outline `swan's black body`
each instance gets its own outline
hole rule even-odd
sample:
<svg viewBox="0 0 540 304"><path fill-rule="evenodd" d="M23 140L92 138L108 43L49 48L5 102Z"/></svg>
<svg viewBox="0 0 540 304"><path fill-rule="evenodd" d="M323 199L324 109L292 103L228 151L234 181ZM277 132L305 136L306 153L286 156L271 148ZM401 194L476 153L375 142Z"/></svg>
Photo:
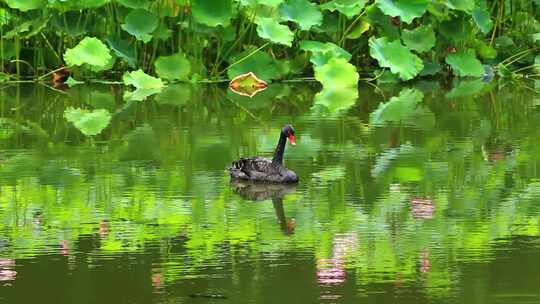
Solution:
<svg viewBox="0 0 540 304"><path fill-rule="evenodd" d="M253 181L275 183L298 183L298 177L295 172L284 167L283 162L283 156L287 139L288 137L292 144L294 144L294 130L291 125L286 125L282 128L279 140L274 153L273 159L269 160L261 157L247 158L243 158L232 162L232 166L229 168L229 172L232 179L248 180Z"/></svg>

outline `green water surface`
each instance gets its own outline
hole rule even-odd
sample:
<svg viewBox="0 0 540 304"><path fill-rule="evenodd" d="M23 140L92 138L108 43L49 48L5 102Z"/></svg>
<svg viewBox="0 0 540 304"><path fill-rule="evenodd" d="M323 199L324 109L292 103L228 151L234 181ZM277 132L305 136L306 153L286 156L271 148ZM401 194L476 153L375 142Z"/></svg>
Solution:
<svg viewBox="0 0 540 304"><path fill-rule="evenodd" d="M63 91L35 85L7 86L0 89L0 303L455 303L540 303L540 167L540 98L534 82L485 84L480 81L448 82L417 82L408 86L386 85L376 88L362 84L358 97L351 100L338 95L321 95L316 85L274 85L252 98L237 96L222 86L175 85L143 102L125 102L121 86L79 86ZM236 157L261 155L271 157L282 124L291 123L296 128L297 146L287 146L285 165L299 174L298 186L231 184L225 169ZM100 135L87 136L64 117L69 107L89 110L104 109L111 115ZM419 103L388 106L382 120L375 118L382 103L411 89L420 95Z"/></svg>

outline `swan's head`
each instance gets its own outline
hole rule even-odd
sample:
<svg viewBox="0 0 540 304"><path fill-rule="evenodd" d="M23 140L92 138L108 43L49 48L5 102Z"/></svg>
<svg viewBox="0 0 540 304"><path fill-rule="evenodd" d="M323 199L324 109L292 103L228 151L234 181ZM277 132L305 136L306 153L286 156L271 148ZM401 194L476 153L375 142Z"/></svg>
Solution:
<svg viewBox="0 0 540 304"><path fill-rule="evenodd" d="M294 129L291 124L287 124L283 126L281 130L281 134L287 136L291 144L292 145L296 145L295 140L295 133Z"/></svg>

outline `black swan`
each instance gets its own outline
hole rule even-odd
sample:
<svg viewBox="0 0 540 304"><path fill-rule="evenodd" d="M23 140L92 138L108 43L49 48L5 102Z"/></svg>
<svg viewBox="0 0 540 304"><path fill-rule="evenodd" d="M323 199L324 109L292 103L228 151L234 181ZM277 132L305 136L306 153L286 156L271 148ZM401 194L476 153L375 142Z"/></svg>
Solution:
<svg viewBox="0 0 540 304"><path fill-rule="evenodd" d="M288 138L291 144L295 146L295 133L293 127L290 125L285 125L281 130L280 137L274 153L273 159L269 160L261 157L247 158L243 158L232 162L232 166L228 168L231 178L234 179L247 180L260 182L281 183L295 183L299 181L297 174L293 171L287 169L283 164L283 156L287 139Z"/></svg>

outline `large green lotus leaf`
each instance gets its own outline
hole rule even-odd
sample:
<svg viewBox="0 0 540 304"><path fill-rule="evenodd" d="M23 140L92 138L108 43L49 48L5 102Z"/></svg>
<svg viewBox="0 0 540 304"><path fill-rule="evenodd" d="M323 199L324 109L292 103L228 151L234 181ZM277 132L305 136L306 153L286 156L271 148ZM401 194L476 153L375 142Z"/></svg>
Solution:
<svg viewBox="0 0 540 304"><path fill-rule="evenodd" d="M388 102L382 103L378 106L377 110L370 114L370 123L374 125L384 125L390 123L403 123L426 127L433 126L435 121L434 114L426 108L420 105L420 104L423 99L423 93L416 89L403 89L398 96L394 96Z"/></svg>
<svg viewBox="0 0 540 304"><path fill-rule="evenodd" d="M289 21L293 21L299 25L300 29L305 30L310 30L312 26L317 26L322 24L323 17L316 4L313 3L307 0L288 0L279 7L280 16L282 20Z"/></svg>
<svg viewBox="0 0 540 304"><path fill-rule="evenodd" d="M137 89L133 91L125 91L123 96L124 100L129 101L142 101L153 95L160 93L162 91L162 87L158 89Z"/></svg>
<svg viewBox="0 0 540 304"><path fill-rule="evenodd" d="M86 37L81 41L73 48L67 49L64 55L64 60L68 66L79 66L85 64L96 67L105 67L110 61L112 57L108 48L103 42L96 38L92 37Z"/></svg>
<svg viewBox="0 0 540 304"><path fill-rule="evenodd" d="M424 68L423 69L420 73L420 76L431 76L436 74L440 72L441 70L441 65L438 63L424 60L423 63Z"/></svg>
<svg viewBox="0 0 540 304"><path fill-rule="evenodd" d="M150 3L150 1L146 0L116 0L118 3L126 7L134 9L147 9Z"/></svg>
<svg viewBox="0 0 540 304"><path fill-rule="evenodd" d="M126 72L123 76L123 81L125 85L132 85L138 89L161 89L164 85L161 79L147 75L146 73L140 69L132 72Z"/></svg>
<svg viewBox="0 0 540 304"><path fill-rule="evenodd" d="M96 135L102 132L109 124L111 119L111 115L108 111L104 109L100 109L92 111L77 108L69 107L64 112L64 116L66 120L70 122L86 136L91 136Z"/></svg>
<svg viewBox="0 0 540 304"><path fill-rule="evenodd" d="M376 39L372 38L369 40L370 52L371 57L375 58L381 67L388 67L394 73L399 75L402 80L409 80L415 77L423 68L423 64L421 59L406 48L398 41L389 42L387 38L384 37Z"/></svg>
<svg viewBox="0 0 540 304"><path fill-rule="evenodd" d="M156 102L160 104L167 105L181 106L187 104L191 98L192 94L192 84L178 83L180 84L173 84L169 85L160 93L155 97Z"/></svg>
<svg viewBox="0 0 540 304"><path fill-rule="evenodd" d="M294 34L289 28L288 26L280 24L275 20L271 18L259 18L257 22L258 23L257 30L258 36L264 39L267 39L275 43L282 44L290 47L294 38Z"/></svg>
<svg viewBox="0 0 540 304"><path fill-rule="evenodd" d="M348 61L351 59L352 55L337 45L333 43L329 42L324 43L317 41L307 40L303 40L299 42L300 49L307 51L311 53L310 61L316 66L321 66L327 63L330 59L335 58L342 58Z"/></svg>
<svg viewBox="0 0 540 304"><path fill-rule="evenodd" d="M132 35L136 37L137 40L140 40L146 43L152 39L152 35L150 35L158 26L159 21L158 17L154 14L146 10L142 9L135 9L128 14L125 19L125 23L121 25L121 28Z"/></svg>
<svg viewBox="0 0 540 304"><path fill-rule="evenodd" d="M370 24L377 25L373 27L376 27L381 36L384 36L392 40L400 39L399 27L395 26L392 22L390 18L386 15L375 5L370 5L365 8L367 15Z"/></svg>
<svg viewBox="0 0 540 304"><path fill-rule="evenodd" d="M38 34L47 26L49 19L47 18L35 18L24 22L16 26L8 32L4 34L3 39L11 39L15 37L24 38L22 39L27 39Z"/></svg>
<svg viewBox="0 0 540 304"><path fill-rule="evenodd" d="M404 43L410 50L414 50L421 53L431 50L435 45L436 41L435 34L431 26L420 26L412 30L403 29L402 38Z"/></svg>
<svg viewBox="0 0 540 304"><path fill-rule="evenodd" d="M136 66L136 61L135 48L133 44L125 40L123 40L119 37L111 36L106 38L106 41L110 48L115 52L117 56L123 59L127 62L130 67L135 68Z"/></svg>
<svg viewBox="0 0 540 304"><path fill-rule="evenodd" d="M447 55L444 61L451 66L455 73L459 76L466 77L464 76L480 77L484 74L484 69L481 62L476 58L474 50L466 49L466 50L451 54Z"/></svg>
<svg viewBox="0 0 540 304"><path fill-rule="evenodd" d="M284 0L241 0L239 1L242 5L247 6L255 7L259 5L263 5L271 7L278 7L282 2L283 4Z"/></svg>
<svg viewBox="0 0 540 304"><path fill-rule="evenodd" d="M400 17L402 21L407 23L411 23L414 18L420 17L424 14L426 10L428 5L431 1L427 0L376 0L376 2L381 11L387 15L395 17Z"/></svg>
<svg viewBox="0 0 540 304"><path fill-rule="evenodd" d="M465 41L471 40L474 36L475 31L469 19L463 16L459 16L450 20L442 22L437 28L440 34L449 40L457 44L461 44Z"/></svg>
<svg viewBox="0 0 540 304"><path fill-rule="evenodd" d="M233 16L233 5L232 0L191 0L192 8L192 13L195 20L203 24L214 27L219 25L226 26L230 24L230 20Z"/></svg>
<svg viewBox="0 0 540 304"><path fill-rule="evenodd" d="M5 0L6 4L11 8L17 9L23 11L27 11L36 9L40 9L46 6L47 2L47 0Z"/></svg>
<svg viewBox="0 0 540 304"><path fill-rule="evenodd" d="M349 19L357 15L361 12L365 5L365 0L333 0L320 5L320 9L328 10L332 12L337 11L345 15Z"/></svg>
<svg viewBox="0 0 540 304"><path fill-rule="evenodd" d="M447 6L452 9L464 11L469 12L473 10L475 6L475 0L446 0L445 2L446 6Z"/></svg>
<svg viewBox="0 0 540 304"><path fill-rule="evenodd" d="M484 34L486 34L490 32L493 26L493 21L492 23L491 17L489 13L485 8L476 7L472 12L473 20L474 20L476 24Z"/></svg>
<svg viewBox="0 0 540 304"><path fill-rule="evenodd" d="M314 68L315 74L315 79L322 83L324 89L334 89L339 88L352 87L356 88L359 78L359 76L354 65L351 64L346 60L342 58L335 58L330 60L325 64L321 66L317 66Z"/></svg>
<svg viewBox="0 0 540 304"><path fill-rule="evenodd" d="M338 88L325 88L315 95L314 102L314 109L323 111L319 111L325 114L333 114L345 111L355 104L357 102L358 94L358 89L355 87L340 87Z"/></svg>
<svg viewBox="0 0 540 304"><path fill-rule="evenodd" d="M243 52L232 57L229 61L232 65L233 64L241 59L240 63L234 65L227 70L227 74L230 80L239 75L252 72L260 79L267 81L279 78L280 76L276 60L272 58L269 54L259 51L243 60L242 60L242 59L254 52L254 48L249 48Z"/></svg>
<svg viewBox="0 0 540 304"><path fill-rule="evenodd" d="M171 80L187 80L189 75L191 71L191 64L184 54L180 53L177 53L170 56L160 56L154 63L156 72L159 77L164 79Z"/></svg>

